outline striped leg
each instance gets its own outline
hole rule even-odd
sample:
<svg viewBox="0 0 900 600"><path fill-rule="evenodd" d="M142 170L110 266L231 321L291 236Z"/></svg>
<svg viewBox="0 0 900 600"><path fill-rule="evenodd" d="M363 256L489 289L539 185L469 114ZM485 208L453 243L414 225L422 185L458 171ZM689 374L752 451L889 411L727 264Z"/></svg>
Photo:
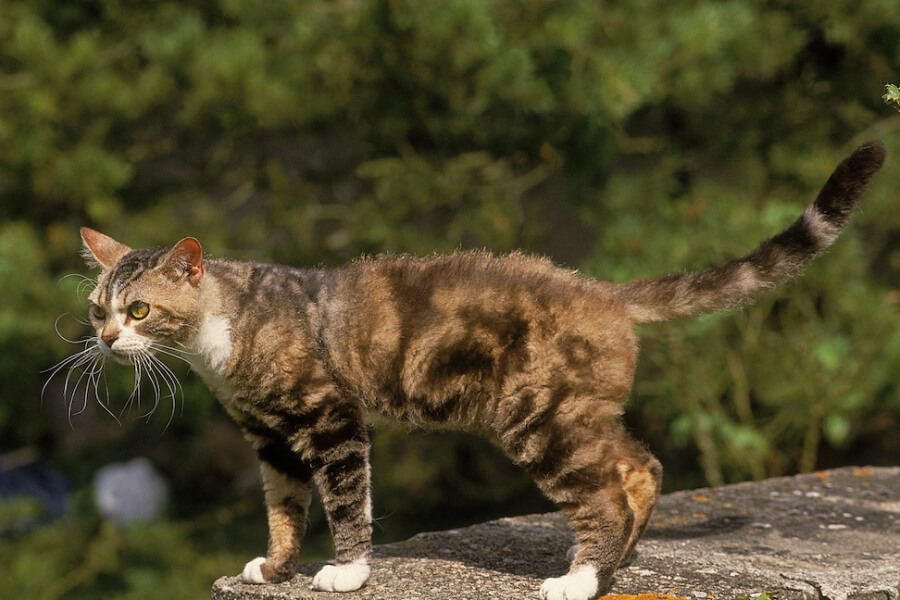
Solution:
<svg viewBox="0 0 900 600"><path fill-rule="evenodd" d="M614 571L620 562L634 519L623 490L617 486L589 491L585 489L579 491L579 500L572 502L558 502L568 517L578 545L568 573L564 576L545 580L541 587L541 597L547 600L590 600L606 589ZM552 490L545 490L551 499L561 496Z"/></svg>
<svg viewBox="0 0 900 600"><path fill-rule="evenodd" d="M655 490L656 480L644 476L648 462L646 449L636 454L639 445L626 434L616 417L617 403L590 400L574 396L566 386L535 391L522 399L520 406L511 408L501 436L507 451L531 474L542 491L566 513L578 544L569 572L565 576L547 579L541 587L541 596L546 600L589 600L606 589L612 576L632 542L636 540L646 523L655 495L646 493L648 481Z"/></svg>
<svg viewBox="0 0 900 600"><path fill-rule="evenodd" d="M336 565L327 565L314 576L313 588L325 591L350 591L358 589L367 581L370 572L369 561L371 550L372 525L370 487L369 442L361 408L348 404L338 404L325 414L323 420L309 437L309 450L314 467L313 479L320 492L335 546Z"/></svg>
<svg viewBox="0 0 900 600"><path fill-rule="evenodd" d="M326 566L314 578L313 587L327 591L350 591L360 588L369 577L368 559L371 553L371 523L369 445L362 404L344 398L334 390L323 389L313 401L286 408L275 399L269 402L270 421L278 421L281 426L274 429L239 412L236 416L248 439L256 449L262 466L269 520L270 539L267 557L254 559L244 568L243 579L249 583L283 582L296 572L298 552L305 525L312 482L318 487L334 541L337 564Z"/></svg>
<svg viewBox="0 0 900 600"><path fill-rule="evenodd" d="M260 464L265 493L269 530L269 543L267 557L254 559L245 566L242 576L245 583L260 583L285 581L297 573L298 553L306 527L307 513L311 497L311 486L308 469L297 459L295 472L293 477L282 472L263 459ZM290 463L283 459L277 462L281 468L286 468ZM272 459L271 453L261 452L261 457ZM284 457L291 456L287 452Z"/></svg>
<svg viewBox="0 0 900 600"><path fill-rule="evenodd" d="M575 459L563 462L553 476L544 479L541 486L550 498L556 501L567 514L578 544L569 572L565 576L546 580L541 589L542 597L548 600L587 600L606 590L615 568L629 561L636 544L646 528L660 489L662 470L658 461L640 444L616 426L611 434L591 446L596 463Z"/></svg>

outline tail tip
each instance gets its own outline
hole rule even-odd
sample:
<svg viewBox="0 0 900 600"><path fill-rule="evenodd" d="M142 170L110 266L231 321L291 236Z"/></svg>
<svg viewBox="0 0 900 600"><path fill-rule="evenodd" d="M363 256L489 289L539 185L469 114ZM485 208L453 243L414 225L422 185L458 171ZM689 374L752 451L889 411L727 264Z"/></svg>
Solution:
<svg viewBox="0 0 900 600"><path fill-rule="evenodd" d="M843 227L849 219L851 214L859 203L865 190L873 177L881 168L886 158L887 153L883 144L878 141L869 141L859 147L840 163L821 191L814 204L818 212L824 216L835 226Z"/></svg>
<svg viewBox="0 0 900 600"><path fill-rule="evenodd" d="M868 172L873 174L881 168L886 158L887 154L886 148L882 142L875 140L864 143L856 149L846 161L852 164L864 172Z"/></svg>

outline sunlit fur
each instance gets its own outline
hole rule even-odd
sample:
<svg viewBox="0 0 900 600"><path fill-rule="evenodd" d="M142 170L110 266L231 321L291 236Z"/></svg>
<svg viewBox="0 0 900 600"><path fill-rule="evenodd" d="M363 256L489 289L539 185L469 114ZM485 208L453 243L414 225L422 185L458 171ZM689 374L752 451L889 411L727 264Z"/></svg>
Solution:
<svg viewBox="0 0 900 600"><path fill-rule="evenodd" d="M790 277L833 242L854 211L869 181L885 160L884 148L875 142L861 147L839 165L814 202L791 226L742 258L700 272L675 274L627 283L594 281L522 253L498 257L485 252L463 252L421 259L405 256L380 256L328 271L204 258L198 241L187 237L170 249L132 249L94 230L82 229L86 251L102 272L90 296L96 336L82 341L86 349L56 366L54 374L65 371L69 413L82 411L92 396L109 411L109 399L101 391L101 376L108 357L135 366L135 388L125 405L140 402L140 379L149 379L155 397L153 411L164 393L176 397L179 382L154 352L185 360L200 375L256 451L261 467L269 526L268 555L249 561L243 575L247 583L284 581L295 574L313 486L317 486L332 533L337 565L324 568L312 580L316 589L348 591L362 586L368 577L372 527L367 412L419 425L462 428L486 435L498 444L568 516L577 544L569 573L546 581L539 592L547 600L585 600L606 589L617 567L627 561L646 527L660 491L662 469L658 460L629 433L622 420L637 360L636 324L689 316L743 305Z"/></svg>

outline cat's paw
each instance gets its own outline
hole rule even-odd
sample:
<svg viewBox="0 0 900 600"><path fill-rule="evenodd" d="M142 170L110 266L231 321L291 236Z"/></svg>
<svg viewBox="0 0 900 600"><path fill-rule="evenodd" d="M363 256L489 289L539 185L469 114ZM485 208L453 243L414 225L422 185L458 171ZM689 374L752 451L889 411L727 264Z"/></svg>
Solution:
<svg viewBox="0 0 900 600"><path fill-rule="evenodd" d="M370 572L370 568L366 558L360 558L352 563L341 565L328 565L322 568L315 576L312 583L312 588L323 591L347 592L359 589L368 579Z"/></svg>
<svg viewBox="0 0 900 600"><path fill-rule="evenodd" d="M267 583L262 573L262 566L266 561L265 557L257 557L246 564L242 573L242 582L250 584L260 584Z"/></svg>
<svg viewBox="0 0 900 600"><path fill-rule="evenodd" d="M597 570L587 564L570 571L567 575L556 578L550 578L544 581L540 589L540 595L543 600L592 600L598 593Z"/></svg>
<svg viewBox="0 0 900 600"><path fill-rule="evenodd" d="M638 555L638 550L632 550L631 553L623 557L618 566L620 567L624 567L632 564Z"/></svg>

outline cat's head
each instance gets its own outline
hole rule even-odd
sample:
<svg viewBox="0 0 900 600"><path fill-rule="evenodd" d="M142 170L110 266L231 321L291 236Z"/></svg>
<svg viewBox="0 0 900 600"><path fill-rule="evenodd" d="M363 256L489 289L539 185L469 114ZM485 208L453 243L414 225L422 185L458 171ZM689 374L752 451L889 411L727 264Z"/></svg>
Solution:
<svg viewBox="0 0 900 600"><path fill-rule="evenodd" d="M89 263L101 270L96 286L90 295L90 321L97 333L97 346L101 353L123 363L132 364L138 361L140 356L157 351L175 350L185 344L197 330L201 316L199 302L199 290L204 273L201 246L195 238L185 238L171 248L133 249L95 230L82 227L81 234L84 245L84 254Z"/></svg>

